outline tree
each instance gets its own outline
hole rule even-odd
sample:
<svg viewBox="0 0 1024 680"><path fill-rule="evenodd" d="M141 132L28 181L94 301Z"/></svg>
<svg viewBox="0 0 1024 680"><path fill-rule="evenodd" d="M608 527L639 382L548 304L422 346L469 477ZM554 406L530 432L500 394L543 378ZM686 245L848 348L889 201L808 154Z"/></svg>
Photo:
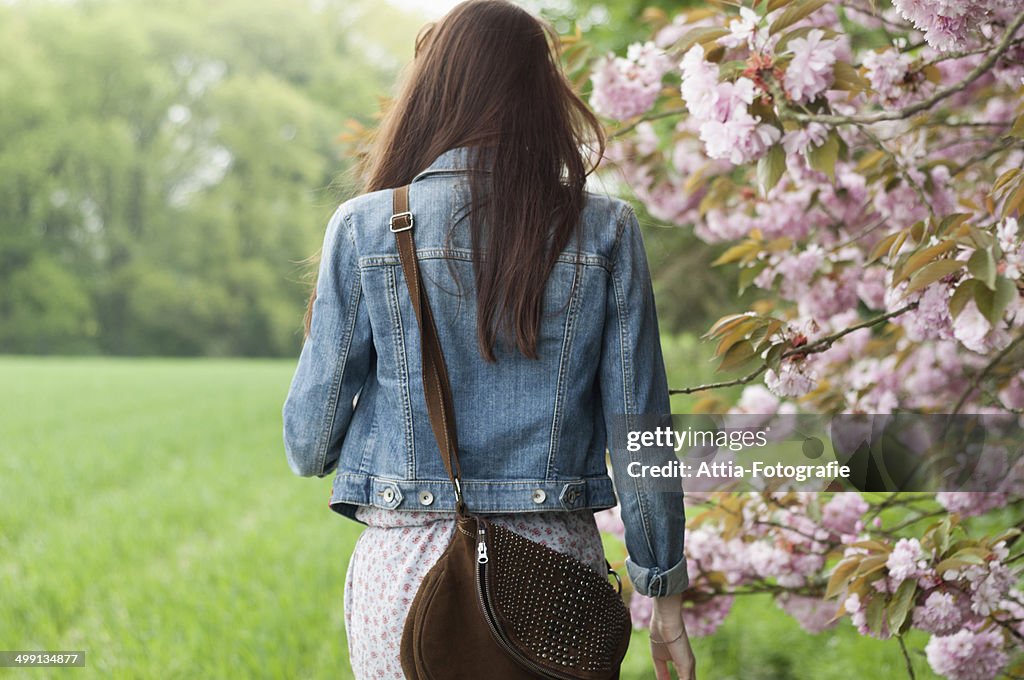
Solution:
<svg viewBox="0 0 1024 680"><path fill-rule="evenodd" d="M1000 0L921 3L899 0L879 10L857 2L838 6L819 0L753 0L735 12L725 3L702 9L648 14L657 21L650 39L592 64L592 106L614 122L612 157L623 177L652 215L724 247L713 265L737 267L740 288L757 292L748 312L723 317L709 329L722 370L735 376L716 383L677 387L675 393L707 393L738 384L745 387L736 405L712 394L698 403L698 410L770 413L783 409L822 413L1019 413L1024 404L1021 286L1024 240L1018 222L1024 209L1024 29L1021 8ZM995 678L1021 646L1024 603L1010 551L1019 548L1016 531L992 536L989 524L960 519L1012 505L1012 522L1021 522L1020 489L1012 486L973 496L951 493L922 506L908 499L867 504L859 497L721 496L710 497L711 509L692 530L709 533L706 553L690 554L700 579L696 605L720 622L730 595L753 581L804 612L817 611L822 595L845 597L843 609L866 635L898 637L911 625L934 634L925 651L933 670L949 678ZM743 561L741 550L764 551L771 548L809 556L796 567L764 568ZM888 505L906 505L898 523L870 525ZM848 517L843 530L828 526L830 512ZM721 570L730 557L739 562L734 580ZM967 643L976 647L973 658L957 656ZM725 521L729 512L741 514L745 524ZM951 613L966 605L971 616Z"/></svg>
<svg viewBox="0 0 1024 680"><path fill-rule="evenodd" d="M326 219L351 188L334 184L347 167L336 139L349 117L366 118L392 73L367 54L375 46L348 27L362 21L387 21L407 27L414 21L385 7L362 2L281 3L270 0L229 0L218 3L111 0L73 3L8 3L0 7L0 37L7 53L0 70L0 256L0 352L88 351L119 354L295 355L301 341L301 317L307 291L302 262L321 245Z"/></svg>

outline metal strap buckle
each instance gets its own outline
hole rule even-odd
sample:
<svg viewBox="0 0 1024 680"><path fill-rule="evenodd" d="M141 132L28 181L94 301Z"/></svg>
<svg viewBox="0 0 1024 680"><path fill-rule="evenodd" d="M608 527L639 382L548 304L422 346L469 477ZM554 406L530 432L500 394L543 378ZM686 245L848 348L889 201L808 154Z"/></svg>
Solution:
<svg viewBox="0 0 1024 680"><path fill-rule="evenodd" d="M390 231L394 233L412 229L413 225L413 215L409 210L404 212L395 214L391 217L390 224ZM404 226L396 227L396 221L402 218L407 218L408 224Z"/></svg>

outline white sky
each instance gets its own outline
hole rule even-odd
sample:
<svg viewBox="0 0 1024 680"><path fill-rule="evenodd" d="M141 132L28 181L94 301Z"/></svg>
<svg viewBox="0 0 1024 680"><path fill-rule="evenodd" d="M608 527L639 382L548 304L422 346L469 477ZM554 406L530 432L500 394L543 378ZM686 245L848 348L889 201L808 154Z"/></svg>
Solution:
<svg viewBox="0 0 1024 680"><path fill-rule="evenodd" d="M386 0L391 4L399 8L406 10L418 10L430 19L436 19L441 17L462 0Z"/></svg>

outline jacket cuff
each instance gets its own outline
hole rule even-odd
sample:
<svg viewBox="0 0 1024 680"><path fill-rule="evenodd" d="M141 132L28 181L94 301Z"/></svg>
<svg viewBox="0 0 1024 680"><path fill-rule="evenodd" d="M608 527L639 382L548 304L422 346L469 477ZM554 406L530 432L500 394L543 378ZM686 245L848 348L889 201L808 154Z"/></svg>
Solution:
<svg viewBox="0 0 1024 680"><path fill-rule="evenodd" d="M689 580L686 557L682 558L676 565L665 571L657 567L641 567L627 557L626 562L627 572L636 592L642 595L650 597L662 597L678 593L686 590L689 584Z"/></svg>

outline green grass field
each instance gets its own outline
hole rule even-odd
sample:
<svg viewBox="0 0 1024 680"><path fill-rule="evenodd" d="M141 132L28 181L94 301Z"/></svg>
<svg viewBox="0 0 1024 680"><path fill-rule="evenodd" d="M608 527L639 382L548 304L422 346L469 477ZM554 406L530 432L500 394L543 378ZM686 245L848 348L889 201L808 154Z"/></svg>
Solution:
<svg viewBox="0 0 1024 680"><path fill-rule="evenodd" d="M1 677L50 678L350 678L342 619L342 592L347 559L361 528L327 509L329 479L296 478L286 465L280 437L280 409L294 365L291 361L65 359L0 357L0 649L86 649L86 669L0 670ZM845 623L835 632L810 637L770 601L748 597L714 638L695 641L700 679L837 679L906 677L896 644L863 640ZM666 342L668 365L688 367L690 380L707 378L692 342ZM643 638L636 636L622 679L653 678ZM917 678L932 677L920 658Z"/></svg>

